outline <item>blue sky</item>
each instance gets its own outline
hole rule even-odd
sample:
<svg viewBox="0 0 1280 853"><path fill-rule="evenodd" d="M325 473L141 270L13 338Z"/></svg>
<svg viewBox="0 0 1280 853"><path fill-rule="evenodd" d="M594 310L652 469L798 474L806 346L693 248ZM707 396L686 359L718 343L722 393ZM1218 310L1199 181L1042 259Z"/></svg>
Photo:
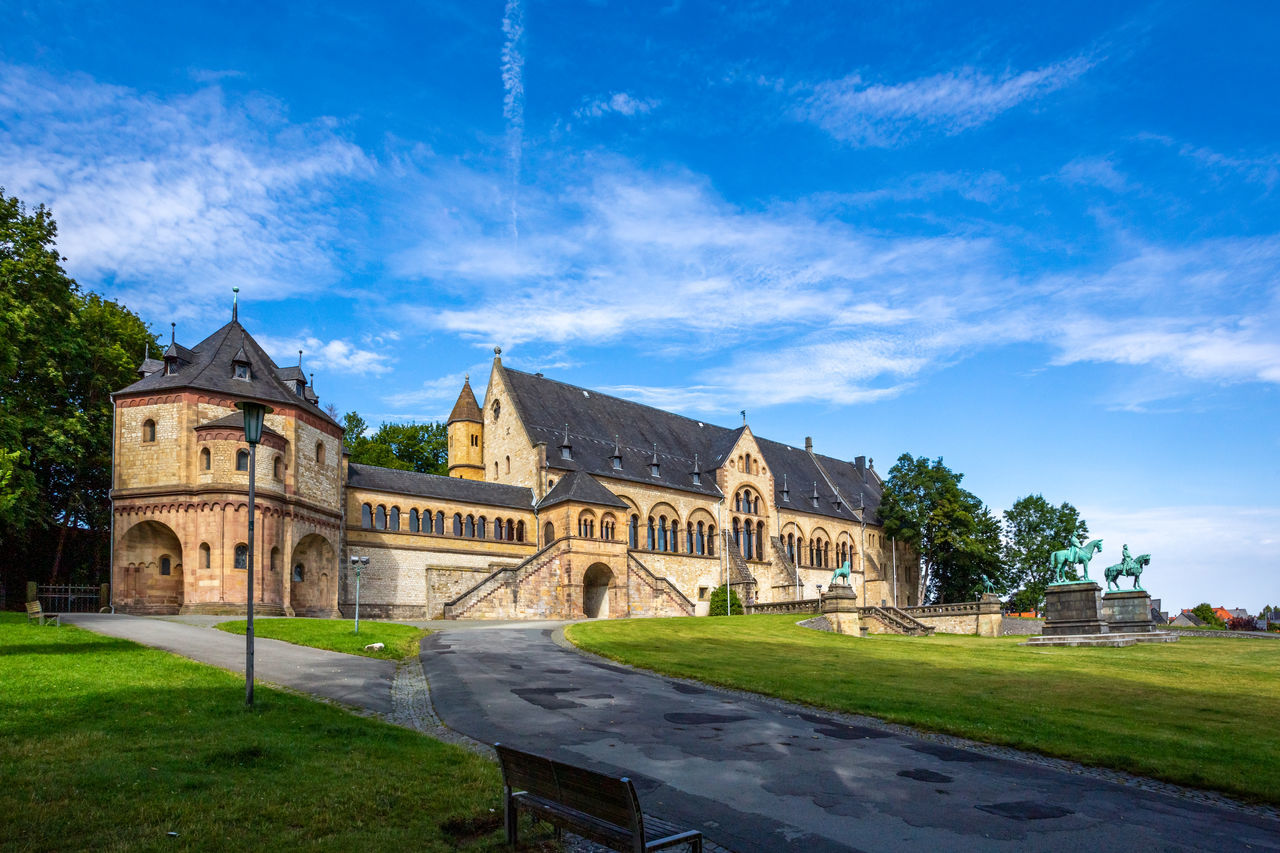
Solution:
<svg viewBox="0 0 1280 853"><path fill-rule="evenodd" d="M732 426L744 407L755 432L845 458L868 454L885 473L901 452L943 457L997 511L1029 492L1077 505L1114 558L1122 545L1154 554L1147 585L1167 606L1280 604L1280 405L1280 66L1273 57L1280 12L1273 4L781 3L612 3L509 1L348 7L317 4L0 3L0 183L12 194L53 207L68 268L83 285L124 301L166 337L170 320L190 345L227 320L232 285L242 287L242 319L283 364L302 348L322 399L375 421L446 416L466 372L482 388L495 344L508 364Z"/></svg>

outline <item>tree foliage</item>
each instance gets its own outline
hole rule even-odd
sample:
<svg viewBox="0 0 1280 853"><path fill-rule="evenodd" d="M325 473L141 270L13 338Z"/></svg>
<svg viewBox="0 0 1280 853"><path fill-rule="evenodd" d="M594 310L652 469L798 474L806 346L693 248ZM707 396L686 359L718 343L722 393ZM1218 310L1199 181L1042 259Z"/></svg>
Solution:
<svg viewBox="0 0 1280 853"><path fill-rule="evenodd" d="M739 597L736 592L724 585L714 588L709 597L709 615L713 616L720 615L740 615L745 612Z"/></svg>
<svg viewBox="0 0 1280 853"><path fill-rule="evenodd" d="M1074 506L1065 502L1055 507L1038 494L1019 498L1004 514L1004 535L1002 557L1011 585L1020 588L1011 600L1019 610L1038 609L1043 602L1046 588L1052 579L1050 553L1065 548L1074 534L1084 541L1089 528Z"/></svg>
<svg viewBox="0 0 1280 853"><path fill-rule="evenodd" d="M443 475L447 474L447 434L445 425L438 422L419 424L382 423L376 431L370 433L368 423L357 413L353 411L343 416L344 442L350 450L350 461L360 464Z"/></svg>
<svg viewBox="0 0 1280 853"><path fill-rule="evenodd" d="M104 545L110 519L112 403L109 395L134 381L147 344L157 343L140 318L122 306L93 293L86 293L64 272L56 246L57 227L50 212L41 205L32 211L0 189L0 538L13 545L8 556L13 563L45 562L38 568L24 567L29 574L59 580L64 542L69 532L90 533ZM51 531L56 539L51 551L41 545Z"/></svg>
<svg viewBox="0 0 1280 853"><path fill-rule="evenodd" d="M1217 614L1212 606L1206 602L1204 602L1192 608L1191 612L1208 625L1213 627L1220 628L1225 627L1225 621Z"/></svg>
<svg viewBox="0 0 1280 853"><path fill-rule="evenodd" d="M997 590L1007 591L1010 583L1000 562L1001 524L980 499L960 486L963 475L950 470L939 457L935 460L903 454L894 465L886 482L879 511L886 535L907 543L919 556L922 564L921 585L926 600L932 602L972 600L981 588L984 576L992 581Z"/></svg>

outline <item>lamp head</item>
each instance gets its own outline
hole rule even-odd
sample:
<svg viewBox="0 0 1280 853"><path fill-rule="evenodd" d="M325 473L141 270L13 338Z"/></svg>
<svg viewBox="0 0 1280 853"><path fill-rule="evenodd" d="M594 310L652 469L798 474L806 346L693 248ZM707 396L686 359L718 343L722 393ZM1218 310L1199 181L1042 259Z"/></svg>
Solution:
<svg viewBox="0 0 1280 853"><path fill-rule="evenodd" d="M265 415L274 411L270 406L253 401L242 401L235 404L236 408L241 410L244 415L244 429L246 441L251 445L256 445L261 441L264 419Z"/></svg>

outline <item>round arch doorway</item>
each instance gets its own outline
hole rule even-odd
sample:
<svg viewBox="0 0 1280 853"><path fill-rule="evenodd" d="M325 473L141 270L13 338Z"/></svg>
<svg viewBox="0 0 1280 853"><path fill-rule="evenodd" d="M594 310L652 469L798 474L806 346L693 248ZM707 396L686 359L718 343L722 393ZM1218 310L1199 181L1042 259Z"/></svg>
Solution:
<svg viewBox="0 0 1280 853"><path fill-rule="evenodd" d="M609 590L614 578L613 572L608 566L602 563L596 563L589 567L583 577L583 613L586 618L609 618Z"/></svg>

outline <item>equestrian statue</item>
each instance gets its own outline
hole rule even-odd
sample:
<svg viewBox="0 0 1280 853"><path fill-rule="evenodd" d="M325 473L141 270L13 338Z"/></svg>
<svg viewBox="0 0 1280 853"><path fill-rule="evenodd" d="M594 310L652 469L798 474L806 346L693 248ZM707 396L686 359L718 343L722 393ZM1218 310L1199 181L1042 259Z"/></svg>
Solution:
<svg viewBox="0 0 1280 853"><path fill-rule="evenodd" d="M1081 564L1084 580L1091 580L1088 574L1088 565L1094 555L1102 550L1103 539L1090 540L1082 545L1077 537L1073 536L1069 548L1051 552L1051 565L1054 575L1053 583L1068 583L1075 582L1074 565Z"/></svg>
<svg viewBox="0 0 1280 853"><path fill-rule="evenodd" d="M835 585L838 579L843 579L843 585L847 586L851 586L851 566L850 562L846 560L841 566L837 567L833 573L829 586L829 588Z"/></svg>
<svg viewBox="0 0 1280 853"><path fill-rule="evenodd" d="M1140 578L1144 567L1150 563L1151 559L1150 554L1142 554L1135 558L1131 557L1126 543L1123 547L1122 561L1115 565L1107 567L1104 571L1108 592L1113 584L1118 591L1120 587L1118 581L1119 577L1133 577L1134 581L1133 590L1144 590L1140 585Z"/></svg>

